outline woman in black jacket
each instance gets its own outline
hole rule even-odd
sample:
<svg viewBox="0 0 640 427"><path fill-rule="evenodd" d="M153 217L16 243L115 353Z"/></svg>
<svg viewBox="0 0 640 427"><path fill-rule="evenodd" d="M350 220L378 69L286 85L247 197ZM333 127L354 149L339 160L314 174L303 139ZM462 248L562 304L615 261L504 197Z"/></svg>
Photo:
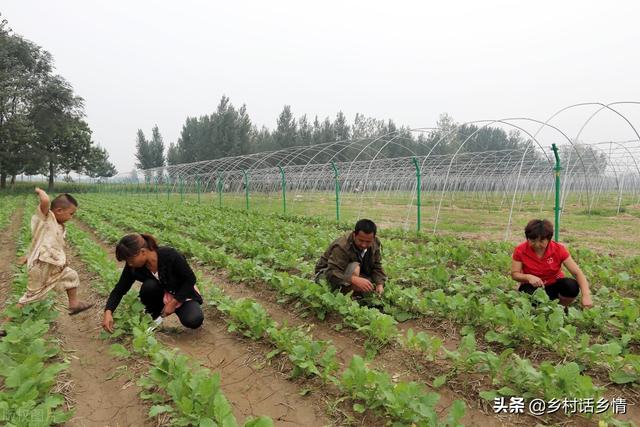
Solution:
<svg viewBox="0 0 640 427"><path fill-rule="evenodd" d="M157 324L161 323L162 318L175 313L185 327L194 329L200 327L204 319L203 313L200 306L203 301L195 285L196 277L183 255L173 248L169 247L159 247L155 238L148 234L130 234L125 236L118 242L115 253L118 261L126 261L120 279L110 294L105 307L103 322L103 328L111 334L114 330L114 323L112 315L123 297L130 289L135 280L142 282L139 294L140 300L144 304L146 312L150 314Z"/></svg>

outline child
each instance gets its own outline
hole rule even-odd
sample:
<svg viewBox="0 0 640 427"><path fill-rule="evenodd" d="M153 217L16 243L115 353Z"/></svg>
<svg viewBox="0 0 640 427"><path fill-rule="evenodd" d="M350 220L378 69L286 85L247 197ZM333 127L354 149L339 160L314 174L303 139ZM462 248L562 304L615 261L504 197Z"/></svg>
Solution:
<svg viewBox="0 0 640 427"><path fill-rule="evenodd" d="M68 266L64 250L66 230L64 224L74 216L78 205L77 201L69 194L62 194L58 196L49 204L49 196L41 189L36 187L35 191L39 198L39 204L31 220L32 237L30 251L27 258L28 280L27 290L19 300L17 306L21 307L29 303L42 300L51 289L55 288L60 291L66 291L69 301L68 309L71 316L88 309L93 305L79 300L77 294L77 288L79 284L78 274ZM5 335L0 329L0 336Z"/></svg>

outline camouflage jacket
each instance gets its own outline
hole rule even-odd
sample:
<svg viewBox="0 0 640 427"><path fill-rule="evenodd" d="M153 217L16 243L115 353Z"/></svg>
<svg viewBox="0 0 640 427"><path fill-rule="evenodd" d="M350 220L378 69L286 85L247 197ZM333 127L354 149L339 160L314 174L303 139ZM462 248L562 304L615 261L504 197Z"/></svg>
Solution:
<svg viewBox="0 0 640 427"><path fill-rule="evenodd" d="M376 237L373 243L362 258L360 254L362 252L355 246L353 238L353 232L350 232L333 241L321 257L317 263L315 269L316 274L324 270L327 280L334 286L342 286L346 285L350 282L350 278L344 278L344 272L348 264L354 262L358 262L361 268L360 275L370 278L373 284L384 284L386 276L381 263L382 255L382 247L379 239Z"/></svg>

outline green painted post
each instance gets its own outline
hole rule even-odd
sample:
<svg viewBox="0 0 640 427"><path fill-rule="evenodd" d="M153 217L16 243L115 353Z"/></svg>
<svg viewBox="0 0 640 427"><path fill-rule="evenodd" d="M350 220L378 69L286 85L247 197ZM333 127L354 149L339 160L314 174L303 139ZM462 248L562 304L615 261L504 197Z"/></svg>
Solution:
<svg viewBox="0 0 640 427"><path fill-rule="evenodd" d="M198 178L196 178L196 186L197 198L199 204L201 200L200 191L200 179Z"/></svg>
<svg viewBox="0 0 640 427"><path fill-rule="evenodd" d="M180 177L179 180L179 187L180 197L181 203L184 202L184 182L182 177Z"/></svg>
<svg viewBox="0 0 640 427"><path fill-rule="evenodd" d="M156 198L159 199L159 188L158 186L159 182L159 178L157 175L155 178L155 188Z"/></svg>
<svg viewBox="0 0 640 427"><path fill-rule="evenodd" d="M334 161L332 161L331 164L334 171L335 184L336 200L336 216L337 224L341 223L340 222L339 196L340 190L339 177L339 173L336 165Z"/></svg>
<svg viewBox="0 0 640 427"><path fill-rule="evenodd" d="M421 229L421 175L420 166L416 157L415 156L412 158L416 171L416 176L417 206L417 232L419 233Z"/></svg>
<svg viewBox="0 0 640 427"><path fill-rule="evenodd" d="M280 166L278 166L281 176L282 187L283 207L283 214L286 215L286 182L284 169Z"/></svg>
<svg viewBox="0 0 640 427"><path fill-rule="evenodd" d="M559 240L560 210L560 189L561 191L560 182L560 176L561 166L558 151L556 144L552 144L552 148L556 161L554 169L555 175L555 214L554 235L554 239L557 243Z"/></svg>
<svg viewBox="0 0 640 427"><path fill-rule="evenodd" d="M217 186L219 198L219 208L222 208L222 199L223 181L224 177L223 173L220 173L218 176L218 184Z"/></svg>
<svg viewBox="0 0 640 427"><path fill-rule="evenodd" d="M168 177L167 182L167 200L171 199L170 198L171 188L171 181L172 181L171 177Z"/></svg>
<svg viewBox="0 0 640 427"><path fill-rule="evenodd" d="M248 175L246 171L247 170L242 170L244 178L243 179L244 184L245 188L245 192L246 208L247 212L249 209L249 190Z"/></svg>

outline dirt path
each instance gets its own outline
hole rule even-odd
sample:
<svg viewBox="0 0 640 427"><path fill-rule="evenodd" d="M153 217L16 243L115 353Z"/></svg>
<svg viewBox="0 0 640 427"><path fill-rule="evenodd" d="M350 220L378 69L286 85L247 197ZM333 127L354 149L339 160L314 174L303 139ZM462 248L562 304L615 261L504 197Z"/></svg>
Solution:
<svg viewBox="0 0 640 427"><path fill-rule="evenodd" d="M11 292L11 286L13 279L13 266L16 260L17 240L18 234L21 226L24 209L20 207L12 215L9 225L5 229L0 231L0 310L3 309L7 298Z"/></svg>
<svg viewBox="0 0 640 427"><path fill-rule="evenodd" d="M175 315L167 318L161 332L156 335L169 347L177 347L184 353L194 358L202 365L220 374L222 390L233 407L236 418L241 422L250 416L266 415L271 417L277 426L322 426L331 425L332 421L323 412L324 407L318 406L315 395L300 396L301 387L286 377L277 367L265 363L264 355L273 349L268 345L251 341L228 333L224 322L215 311L204 305L205 323L203 327L196 330L188 330L181 327ZM113 249L102 242L87 225L75 220L78 227L89 234L91 238L113 257Z"/></svg>
<svg viewBox="0 0 640 427"><path fill-rule="evenodd" d="M126 376L114 377L121 363L108 356L106 343L99 339L96 320L98 313L96 307L71 318L66 312L67 302L66 295L58 297L58 306L61 312L52 326L50 334L61 340L64 357L70 361L70 367L63 375L58 385L69 403L73 404L75 415L66 425L71 426L151 426L156 424L147 420L148 408L137 397L138 389ZM7 228L0 233L0 306L4 305L9 294L14 272L12 268L16 261L17 238L22 223L23 207L15 211ZM80 291L81 298L95 302L99 308L102 304L88 288L91 278L71 252L67 252L72 266L80 275L81 286Z"/></svg>
<svg viewBox="0 0 640 427"><path fill-rule="evenodd" d="M345 367L355 354L364 356L364 337L351 329L345 327L340 332L333 328L342 322L338 315L328 314L324 320L319 320L310 314L303 318L305 311L295 308L295 302L279 302L279 295L265 283L257 283L253 286L246 284L235 283L230 279L225 271L211 269L204 272L204 276L222 289L229 296L235 298L250 298L256 300L262 305L272 318L282 325L286 323L290 326L311 326L310 333L317 340L332 341L337 350L337 358Z"/></svg>
<svg viewBox="0 0 640 427"><path fill-rule="evenodd" d="M264 355L273 349L265 344L242 339L227 333L225 323L211 310L205 310L206 321L203 327L196 330L186 330L180 326L175 316L168 318L164 330L157 335L165 345L177 348L211 370L220 373L222 390L234 409L234 413L240 422L250 416L269 415L278 426L324 426L332 423L315 404L315 397L310 396L306 397L300 396L301 386L287 379L286 375L278 370L278 357L268 364L264 359Z"/></svg>
<svg viewBox="0 0 640 427"><path fill-rule="evenodd" d="M78 427L93 426L152 426L157 424L147 417L149 405L137 397L140 390L135 383L143 366L121 361L110 356L108 352L109 343L99 338L102 310L105 301L90 289L90 284L95 278L78 259L72 251L68 249L67 253L71 268L77 271L80 277L79 295L81 299L96 304L91 309L74 316L69 316L66 311L68 301L65 295L60 295L58 301L61 313L56 320L56 328L54 332L62 342L64 354L71 362L67 378L73 383L69 397L74 404L75 416L65 425Z"/></svg>
<svg viewBox="0 0 640 427"><path fill-rule="evenodd" d="M260 364L261 355L266 354L272 348L247 340L239 343L239 350L234 350L238 343L238 337L230 336L215 311L204 310L207 316L206 333L202 330L196 331L184 331L174 317L168 325L176 326L184 332L180 334L167 334L164 339L165 344L173 345L196 358L206 366L219 371L218 365L230 364L231 370L229 381L246 382L241 378L249 378L247 368L253 369ZM222 288L226 294L234 298L248 297L258 301L277 322L292 325L307 325L312 317L302 318L300 313L295 309L294 304L280 303L276 292L263 283L257 283L252 286L232 282L223 270L200 268L206 278ZM333 329L334 325L341 323L339 316L329 315L324 321L314 322L311 331L316 339L331 340L338 351L338 358L345 368L354 354L364 355L364 336L348 328L337 331ZM410 375L406 361L408 355L397 346L390 346L373 362L371 366L388 371L398 379L423 382L420 375ZM465 425L484 426L505 425L505 423L477 408L467 407L467 414L464 420ZM444 388L436 391L442 396L437 408L442 414L446 413L454 400L463 397ZM215 348L216 344L224 347L229 346L229 354L245 354L249 345L249 353L231 360L219 360L220 354ZM105 245L86 224L78 225L108 252L112 253L113 249ZM456 348L457 338L448 337L445 341L447 347ZM418 329L425 326L425 322L408 322L404 329L410 325ZM222 379L223 389L228 376L223 374ZM210 344L202 346L201 341ZM296 387L295 392L299 392L300 387ZM446 337L447 333L440 336Z"/></svg>

